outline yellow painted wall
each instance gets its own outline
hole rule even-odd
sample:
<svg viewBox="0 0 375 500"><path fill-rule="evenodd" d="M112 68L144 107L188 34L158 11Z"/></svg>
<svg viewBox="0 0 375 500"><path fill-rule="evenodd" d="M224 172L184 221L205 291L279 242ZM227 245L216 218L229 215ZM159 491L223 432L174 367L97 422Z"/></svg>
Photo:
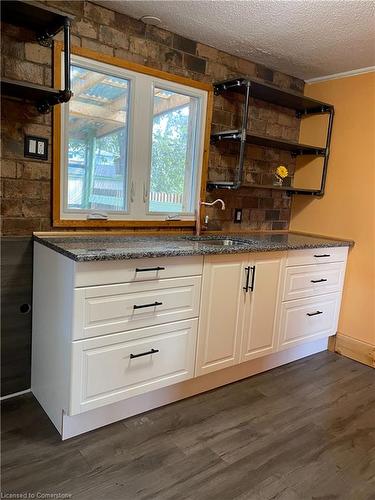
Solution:
<svg viewBox="0 0 375 500"><path fill-rule="evenodd" d="M338 333L375 345L375 72L306 85L305 90L306 95L335 105L335 115L325 196L321 199L295 196L293 202L290 229L295 231L310 232L333 237L353 239L356 245L350 250ZM323 129L318 119L311 122L306 118L301 128L300 142L320 142Z"/></svg>

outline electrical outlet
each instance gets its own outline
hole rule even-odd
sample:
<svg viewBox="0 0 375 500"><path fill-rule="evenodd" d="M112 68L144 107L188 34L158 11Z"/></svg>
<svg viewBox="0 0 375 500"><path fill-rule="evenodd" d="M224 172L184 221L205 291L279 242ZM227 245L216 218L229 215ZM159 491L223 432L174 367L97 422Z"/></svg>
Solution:
<svg viewBox="0 0 375 500"><path fill-rule="evenodd" d="M242 209L238 208L236 209L235 210L234 223L241 223L242 221Z"/></svg>
<svg viewBox="0 0 375 500"><path fill-rule="evenodd" d="M32 136L25 136L24 152L24 156L27 157L42 160L48 160L48 139L40 137Z"/></svg>

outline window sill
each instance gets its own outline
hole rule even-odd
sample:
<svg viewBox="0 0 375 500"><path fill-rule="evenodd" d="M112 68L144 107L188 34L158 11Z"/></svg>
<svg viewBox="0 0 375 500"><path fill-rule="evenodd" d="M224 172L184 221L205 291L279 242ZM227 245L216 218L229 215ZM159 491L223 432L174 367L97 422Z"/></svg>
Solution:
<svg viewBox="0 0 375 500"><path fill-rule="evenodd" d="M57 219L53 221L52 227L77 228L77 227L84 228L90 227L93 228L141 228L145 227L149 228L184 227L194 227L196 224L195 220L171 220L167 221L153 220L141 220L135 221L127 220L129 221L121 220L85 220Z"/></svg>

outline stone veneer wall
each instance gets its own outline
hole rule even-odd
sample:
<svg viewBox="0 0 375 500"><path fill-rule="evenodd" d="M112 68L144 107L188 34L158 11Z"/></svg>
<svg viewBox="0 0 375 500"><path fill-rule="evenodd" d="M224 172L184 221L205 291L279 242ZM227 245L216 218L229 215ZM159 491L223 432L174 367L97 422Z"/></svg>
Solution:
<svg viewBox="0 0 375 500"><path fill-rule="evenodd" d="M129 17L95 5L89 2L67 1L49 1L45 3L75 15L76 19L73 25L73 44L201 81L212 82L239 76L255 77L287 89L303 92L305 82L257 64L231 55L164 30L148 26ZM20 235L29 236L34 231L51 229L51 115L39 115L32 105L3 98L2 103L2 231L4 235ZM290 198L283 192L266 189L242 188L235 192L217 191L207 194L208 200L220 196L226 201L228 209L224 212L216 209L208 209L211 220L210 229L236 230L283 230L289 228ZM50 86L52 80L51 50L36 44L33 32L2 24L2 76ZM251 108L250 127L257 132L287 139L298 139L299 123L293 112L273 106L255 102ZM246 183L269 184L272 179L272 171L279 163L286 164L293 171L294 164L289 153L252 146L248 146L244 175ZM211 148L209 163L209 180L230 180L234 174L237 146L226 144ZM229 100L221 96L214 99L213 128L219 130L237 127L240 116L240 101L236 99ZM50 140L49 161L42 162L25 159L23 155L24 134L40 135ZM243 208L243 223L239 225L232 222L235 208Z"/></svg>

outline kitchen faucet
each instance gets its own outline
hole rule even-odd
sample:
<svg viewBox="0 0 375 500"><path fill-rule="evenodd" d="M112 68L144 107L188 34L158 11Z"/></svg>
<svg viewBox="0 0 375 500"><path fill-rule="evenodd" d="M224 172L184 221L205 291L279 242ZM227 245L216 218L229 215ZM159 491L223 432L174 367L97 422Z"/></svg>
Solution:
<svg viewBox="0 0 375 500"><path fill-rule="evenodd" d="M200 236L201 232L201 223L200 208L202 205L211 207L219 203L221 204L221 209L225 211L225 202L221 199L217 199L212 202L209 202L199 201L198 209L196 215L196 236ZM205 224L209 223L208 222L208 215L206 215L205 220Z"/></svg>

